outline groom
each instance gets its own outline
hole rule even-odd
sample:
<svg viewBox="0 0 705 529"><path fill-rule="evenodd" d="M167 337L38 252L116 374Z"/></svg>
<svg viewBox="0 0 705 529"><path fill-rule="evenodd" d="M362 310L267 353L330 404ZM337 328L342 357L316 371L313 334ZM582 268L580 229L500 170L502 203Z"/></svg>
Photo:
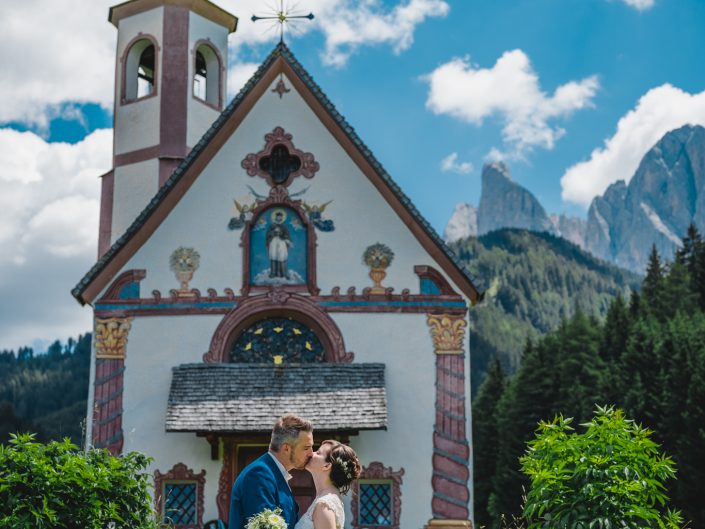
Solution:
<svg viewBox="0 0 705 529"><path fill-rule="evenodd" d="M273 427L269 451L247 466L238 476L232 488L229 518L229 529L244 529L248 519L267 508L273 510L279 506L282 510L282 515L289 529L293 529L298 519L298 506L287 482L291 477L288 470L303 469L313 454L313 441L312 426L310 422L294 415L288 415L280 418Z"/></svg>

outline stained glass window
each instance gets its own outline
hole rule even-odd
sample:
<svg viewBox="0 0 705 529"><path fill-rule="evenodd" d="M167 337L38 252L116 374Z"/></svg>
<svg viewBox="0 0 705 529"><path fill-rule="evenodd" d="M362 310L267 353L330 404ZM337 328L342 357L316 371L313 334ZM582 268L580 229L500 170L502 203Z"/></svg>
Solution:
<svg viewBox="0 0 705 529"><path fill-rule="evenodd" d="M266 156L261 159L259 163L260 168L270 174L272 181L276 184L282 184L288 179L290 174L300 169L301 165L301 160L296 156L290 154L286 146L279 144L272 149L270 156Z"/></svg>
<svg viewBox="0 0 705 529"><path fill-rule="evenodd" d="M257 322L243 331L236 340L231 350L229 361L239 363L273 363L275 355L282 356L281 361L285 363L308 363L324 361L324 349L317 335L307 326L291 318L268 318Z"/></svg>
<svg viewBox="0 0 705 529"><path fill-rule="evenodd" d="M389 526L393 525L392 502L392 485L390 481L372 482L361 482L359 484L359 516L358 525L385 526Z"/></svg>
<svg viewBox="0 0 705 529"><path fill-rule="evenodd" d="M164 521L169 521L175 525L195 525L197 522L196 504L197 500L197 483L175 483L167 482L164 486Z"/></svg>

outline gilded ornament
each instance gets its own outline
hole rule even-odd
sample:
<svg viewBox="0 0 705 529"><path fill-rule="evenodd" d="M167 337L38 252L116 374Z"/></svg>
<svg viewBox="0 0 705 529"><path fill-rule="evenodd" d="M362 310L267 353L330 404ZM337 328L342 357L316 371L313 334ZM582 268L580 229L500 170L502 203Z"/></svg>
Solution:
<svg viewBox="0 0 705 529"><path fill-rule="evenodd" d="M111 318L107 319L96 319L94 344L96 353L96 358L105 359L125 359L125 354L128 334L131 328L131 322L133 318Z"/></svg>
<svg viewBox="0 0 705 529"><path fill-rule="evenodd" d="M179 297L189 297L195 295L189 287L189 283L193 277L194 272L197 270L200 264L200 255L195 249L191 248L179 247L170 255L170 268L180 283L180 287L177 292Z"/></svg>
<svg viewBox="0 0 705 529"><path fill-rule="evenodd" d="M464 354L463 343L467 323L464 318L455 316L428 314L427 319L434 345L434 349L437 354Z"/></svg>
<svg viewBox="0 0 705 529"><path fill-rule="evenodd" d="M387 275L386 270L394 259L394 253L387 245L380 243L376 243L367 247L363 255L363 262L370 267L369 277L373 280L374 286L369 290L373 294L384 294L386 289L381 283Z"/></svg>

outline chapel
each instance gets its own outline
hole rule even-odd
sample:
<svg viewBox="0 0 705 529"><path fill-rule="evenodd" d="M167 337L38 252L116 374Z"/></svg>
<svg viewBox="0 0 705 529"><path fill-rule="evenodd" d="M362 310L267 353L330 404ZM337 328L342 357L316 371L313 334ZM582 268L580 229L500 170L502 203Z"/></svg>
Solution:
<svg viewBox="0 0 705 529"><path fill-rule="evenodd" d="M243 467L267 450L272 423L282 414L295 413L313 421L315 442L335 438L355 448L364 472L345 501L347 529L469 529L472 525L472 462L468 314L481 295L456 258L284 43L278 43L236 97L226 105L228 37L237 30L238 18L207 0L131 0L110 8L109 21L117 28L113 167L102 178L98 260L71 292L80 303L92 306L95 321L86 435L90 446L108 449L115 454L138 450L152 457L155 511L178 528L212 528L227 522L230 488ZM290 483L303 513L316 494L309 473L299 470Z"/></svg>

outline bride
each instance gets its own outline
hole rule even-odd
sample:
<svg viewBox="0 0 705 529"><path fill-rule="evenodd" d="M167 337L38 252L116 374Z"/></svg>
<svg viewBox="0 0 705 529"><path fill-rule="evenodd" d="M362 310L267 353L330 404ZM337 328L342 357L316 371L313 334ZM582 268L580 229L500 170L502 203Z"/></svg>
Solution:
<svg viewBox="0 0 705 529"><path fill-rule="evenodd" d="M341 495L348 492L353 481L359 477L361 468L358 458L353 449L343 444L333 440L327 440L322 442L319 448L312 456L305 468L312 474L316 490L316 497L306 512L296 524L295 529L342 529L344 525L344 509Z"/></svg>

